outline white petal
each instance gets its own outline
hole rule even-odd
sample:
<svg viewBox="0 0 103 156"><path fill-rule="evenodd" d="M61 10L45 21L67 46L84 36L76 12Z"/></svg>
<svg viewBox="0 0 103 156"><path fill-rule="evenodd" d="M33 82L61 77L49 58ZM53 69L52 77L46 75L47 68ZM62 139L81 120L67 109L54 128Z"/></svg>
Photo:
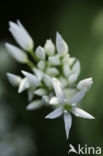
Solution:
<svg viewBox="0 0 103 156"><path fill-rule="evenodd" d="M59 79L63 88L67 87L68 86L68 82L66 78L62 76L59 78Z"/></svg>
<svg viewBox="0 0 103 156"><path fill-rule="evenodd" d="M69 83L72 84L75 82L76 82L76 81L78 78L78 74L76 72L75 74L71 74L68 78Z"/></svg>
<svg viewBox="0 0 103 156"><path fill-rule="evenodd" d="M47 68L46 72L48 72L46 73L52 76L57 76L59 74L59 70L57 68L51 67L53 68Z"/></svg>
<svg viewBox="0 0 103 156"><path fill-rule="evenodd" d="M63 40L62 36L57 32L56 37L56 45L57 51L59 54L63 54L63 55L67 53L68 51L68 47L67 43Z"/></svg>
<svg viewBox="0 0 103 156"><path fill-rule="evenodd" d="M50 40L46 40L45 46L44 47L46 52L48 56L50 56L54 55L55 51L55 47L54 44L51 39Z"/></svg>
<svg viewBox="0 0 103 156"><path fill-rule="evenodd" d="M10 55L16 60L21 63L26 63L28 59L27 55L23 52L25 51L23 51L17 47L12 45L13 44L6 43L5 45Z"/></svg>
<svg viewBox="0 0 103 156"><path fill-rule="evenodd" d="M39 96L43 96L47 94L47 90L42 88L40 88L36 90L35 89L34 94L35 94Z"/></svg>
<svg viewBox="0 0 103 156"><path fill-rule="evenodd" d="M48 119L53 119L57 118L63 114L63 110L60 106L60 108L58 108L49 114L44 118Z"/></svg>
<svg viewBox="0 0 103 156"><path fill-rule="evenodd" d="M82 100L86 93L87 92L86 89L84 89L78 92L71 98L70 103L77 103Z"/></svg>
<svg viewBox="0 0 103 156"><path fill-rule="evenodd" d="M91 86L93 82L92 78L89 78L82 80L78 83L77 88L80 89L86 88L88 90Z"/></svg>
<svg viewBox="0 0 103 156"><path fill-rule="evenodd" d="M64 121L66 134L67 140L69 137L69 132L72 125L72 118L71 114L67 112L67 113L64 114Z"/></svg>
<svg viewBox="0 0 103 156"><path fill-rule="evenodd" d="M50 100L50 104L53 105L58 105L59 103L59 101L57 97L52 97Z"/></svg>
<svg viewBox="0 0 103 156"><path fill-rule="evenodd" d="M33 99L34 95L34 89L30 88L27 93L28 95L28 101L31 101Z"/></svg>
<svg viewBox="0 0 103 156"><path fill-rule="evenodd" d="M16 24L13 22L9 22L9 26L10 26L9 30L16 41L21 47L22 48L25 50L28 50L26 51L33 49L34 44L32 39L30 35L28 33L24 27L20 22L21 21L17 21L17 24Z"/></svg>
<svg viewBox="0 0 103 156"><path fill-rule="evenodd" d="M44 74L43 79L44 84L49 88L52 88L52 81L50 76L46 74Z"/></svg>
<svg viewBox="0 0 103 156"><path fill-rule="evenodd" d="M18 76L10 73L7 73L8 81L9 79L10 84L14 86L18 86L20 83L22 79L20 79L22 78Z"/></svg>
<svg viewBox="0 0 103 156"><path fill-rule="evenodd" d="M37 77L39 81L40 80L41 81L43 77L43 72L41 70L34 68L33 71Z"/></svg>
<svg viewBox="0 0 103 156"><path fill-rule="evenodd" d="M45 68L45 62L42 60L40 61L39 62L37 65L40 70L44 70Z"/></svg>
<svg viewBox="0 0 103 156"><path fill-rule="evenodd" d="M93 116L83 110L79 108L74 108L76 107L72 108L72 112L75 116L89 119L95 119Z"/></svg>
<svg viewBox="0 0 103 156"><path fill-rule="evenodd" d="M72 69L73 73L77 73L79 76L80 70L80 62L78 61L77 60Z"/></svg>
<svg viewBox="0 0 103 156"><path fill-rule="evenodd" d="M60 81L59 81L55 78L52 79L53 86L56 96L57 96L60 103L64 103L65 97L64 93L61 87Z"/></svg>
<svg viewBox="0 0 103 156"><path fill-rule="evenodd" d="M49 103L49 97L45 95L43 96L42 97L42 101L44 105L48 105Z"/></svg>
<svg viewBox="0 0 103 156"><path fill-rule="evenodd" d="M27 79L28 78L23 78L25 79L21 79L23 80L21 81L18 89L18 93L20 93L24 91L30 87L30 85Z"/></svg>
<svg viewBox="0 0 103 156"><path fill-rule="evenodd" d="M45 58L45 51L43 47L39 46L36 48L36 52L35 52L37 57L41 60L44 60Z"/></svg>
<svg viewBox="0 0 103 156"><path fill-rule="evenodd" d="M41 107L42 107L42 101L40 100L36 100L32 102L25 108L28 110L35 110Z"/></svg>
<svg viewBox="0 0 103 156"><path fill-rule="evenodd" d="M35 87L39 86L40 82L36 76L28 72L24 71L22 71L23 75L28 79L29 83Z"/></svg>
<svg viewBox="0 0 103 156"><path fill-rule="evenodd" d="M64 64L63 68L63 72L66 77L68 77L71 73L71 71L68 65L66 64Z"/></svg>
<svg viewBox="0 0 103 156"><path fill-rule="evenodd" d="M59 66L60 64L60 60L58 55L56 55L54 56L48 57L48 58L50 65L52 65Z"/></svg>
<svg viewBox="0 0 103 156"><path fill-rule="evenodd" d="M71 57L70 56L68 62L69 66L72 66L74 62L76 59L77 58Z"/></svg>

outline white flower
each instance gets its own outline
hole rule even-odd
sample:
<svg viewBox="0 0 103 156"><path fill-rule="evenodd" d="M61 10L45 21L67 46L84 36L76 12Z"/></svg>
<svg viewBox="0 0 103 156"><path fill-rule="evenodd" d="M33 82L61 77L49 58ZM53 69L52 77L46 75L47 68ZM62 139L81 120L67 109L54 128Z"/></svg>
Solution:
<svg viewBox="0 0 103 156"><path fill-rule="evenodd" d="M10 27L9 30L16 41L21 47L22 48L25 50L29 51L33 49L34 44L32 38L31 37L23 26L20 22L21 21L17 21L17 24L13 22L10 21L9 24Z"/></svg>
<svg viewBox="0 0 103 156"><path fill-rule="evenodd" d="M91 86L93 82L92 78L88 78L83 80L82 80L77 84L77 88L81 90L81 89L86 88L88 90Z"/></svg>
<svg viewBox="0 0 103 156"><path fill-rule="evenodd" d="M86 92L85 89L78 92L73 96L70 100L66 99L66 97L63 90L62 89L60 83L57 79L53 78L52 81L53 81L53 85L56 96L57 97L53 97L50 101L50 104L57 104L58 106L58 108L48 115L47 114L46 118L53 119L58 117L62 115L63 113L64 115L64 119L66 134L68 140L69 135L69 131L71 127L72 123L72 119L71 114L72 112L75 116L79 117L91 119L94 119L94 117L88 113L81 109L76 106L79 101L83 98Z"/></svg>
<svg viewBox="0 0 103 156"><path fill-rule="evenodd" d="M38 62L37 66L40 70L44 70L46 65L45 66L45 61L42 60Z"/></svg>
<svg viewBox="0 0 103 156"><path fill-rule="evenodd" d="M20 76L9 73L7 73L8 81L9 79L10 84L17 87L17 85L18 87L21 81L22 80Z"/></svg>
<svg viewBox="0 0 103 156"><path fill-rule="evenodd" d="M43 60L45 59L45 51L43 47L39 46L36 48L36 52L35 52L38 59Z"/></svg>
<svg viewBox="0 0 103 156"><path fill-rule="evenodd" d="M68 85L68 81L65 77L61 76L59 79L63 88L67 87Z"/></svg>
<svg viewBox="0 0 103 156"><path fill-rule="evenodd" d="M49 69L48 67L46 71L47 73L48 74L52 76L56 76L59 75L59 70L57 68L53 67L49 67Z"/></svg>
<svg viewBox="0 0 103 156"><path fill-rule="evenodd" d="M57 96L60 103L64 103L64 99L66 99L66 98L63 92L61 87L61 83L55 78L52 79L53 86L56 96Z"/></svg>
<svg viewBox="0 0 103 156"><path fill-rule="evenodd" d="M78 78L78 77L80 73L80 63L81 62L77 61L76 62L72 68L72 71L68 78L69 83L73 84Z"/></svg>
<svg viewBox="0 0 103 156"><path fill-rule="evenodd" d="M48 89L52 88L52 81L50 76L46 74L44 74L43 77L43 81L46 86L47 88L48 86Z"/></svg>
<svg viewBox="0 0 103 156"><path fill-rule="evenodd" d="M34 87L36 87L40 85L40 82L36 76L28 72L24 71L22 71L23 75L27 78L30 84Z"/></svg>
<svg viewBox="0 0 103 156"><path fill-rule="evenodd" d="M71 74L71 70L67 64L64 64L63 68L63 72L66 77L67 77Z"/></svg>
<svg viewBox="0 0 103 156"><path fill-rule="evenodd" d="M55 48L54 44L51 39L47 40L46 41L46 42L44 46L44 48L48 56L51 56L55 54Z"/></svg>
<svg viewBox="0 0 103 156"><path fill-rule="evenodd" d="M33 68L33 72L34 72L38 79L39 80L41 81L43 77L43 72L40 70L36 68Z"/></svg>
<svg viewBox="0 0 103 156"><path fill-rule="evenodd" d="M68 51L68 46L64 40L63 39L61 35L57 32L56 37L56 44L57 52L61 55L65 55Z"/></svg>
<svg viewBox="0 0 103 156"><path fill-rule="evenodd" d="M60 64L60 60L58 55L53 56L49 57L48 58L50 65L59 66Z"/></svg>
<svg viewBox="0 0 103 156"><path fill-rule="evenodd" d="M10 55L19 62L22 63L26 63L28 61L28 57L27 56L24 52L25 51L23 51L17 47L12 45L13 44L6 43L5 45Z"/></svg>
<svg viewBox="0 0 103 156"><path fill-rule="evenodd" d="M30 85L27 78L25 78L21 80L18 90L18 93L21 93L27 89L30 88Z"/></svg>
<svg viewBox="0 0 103 156"><path fill-rule="evenodd" d="M29 61L30 57L27 57L26 53L22 50L12 45L7 43L6 47L9 53L18 61L22 63L26 63L31 69L33 73L25 72L27 71L22 71L24 78L19 77L19 76L8 73L7 75L9 80L12 85L17 86L18 86L18 93L20 93L26 90L28 95L28 100L31 101L29 105L25 108L28 110L34 110L42 107L43 106L50 106L55 110L48 115L44 118L52 119L56 118L62 115L63 115L65 127L66 134L67 140L69 137L69 132L71 128L72 124L72 118L71 114L74 114L75 116L90 119L94 119L94 117L80 108L78 108L78 104L83 98L93 83L92 78L89 78L82 80L76 85L76 82L79 76L80 72L80 61L75 58L70 56L69 52L69 48L67 44L59 33L56 34L56 49L54 44L51 39L47 40L44 46L45 47L38 46L35 51L35 55L33 52L33 46L34 44L32 39L28 33L19 21L16 24L12 22L9 23L10 27L9 29L15 39L20 46L31 54L32 60L30 60ZM32 61L33 61L33 58L37 64L33 65Z"/></svg>

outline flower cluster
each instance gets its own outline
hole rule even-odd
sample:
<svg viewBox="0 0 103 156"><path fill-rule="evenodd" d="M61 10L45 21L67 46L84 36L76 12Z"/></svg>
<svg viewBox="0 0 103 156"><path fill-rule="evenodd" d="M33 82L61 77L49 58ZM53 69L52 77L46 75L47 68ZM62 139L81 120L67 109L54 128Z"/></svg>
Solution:
<svg viewBox="0 0 103 156"><path fill-rule="evenodd" d="M78 117L86 118L90 119L94 119L94 117L86 112L80 108L78 108L78 104L82 99L93 83L92 78L89 78L82 80L76 84L78 77L80 73L80 61L75 58L70 56L69 52L69 48L67 44L59 33L57 31L56 38L56 47L54 44L51 39L46 40L46 42L44 46L39 46L34 50L34 43L31 37L23 26L20 22L21 21L17 21L17 24L16 24L12 22L9 23L10 28L9 29L12 35L13 36L17 43L21 48L19 48L15 46L8 43L5 44L8 51L11 56L18 61L18 62L23 63L28 65L32 71L32 73L25 71L21 71L23 76L25 76L23 78L20 76L9 73L7 73L8 78L10 83L14 86L18 87L18 93L22 93L23 91L27 90L29 103L27 106L28 111L29 110L33 110L39 108L43 106L51 106L54 110L50 114L46 116L46 118L53 119L63 115L64 119L66 134L68 140L69 136L69 131L71 127L72 123L72 118L71 113ZM35 61L31 61L27 55L31 55L34 60Z"/></svg>

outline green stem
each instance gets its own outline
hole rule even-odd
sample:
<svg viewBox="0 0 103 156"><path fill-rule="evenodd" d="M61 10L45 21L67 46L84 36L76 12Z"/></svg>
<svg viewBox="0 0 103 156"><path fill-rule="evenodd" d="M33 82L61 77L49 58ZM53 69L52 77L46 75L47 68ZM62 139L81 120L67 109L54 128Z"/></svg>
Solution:
<svg viewBox="0 0 103 156"><path fill-rule="evenodd" d="M30 69L35 67L35 65L28 59L26 63L30 68Z"/></svg>
<svg viewBox="0 0 103 156"><path fill-rule="evenodd" d="M37 63L38 59L35 54L33 50L31 50L29 51L31 56L33 57L34 61L36 61Z"/></svg>

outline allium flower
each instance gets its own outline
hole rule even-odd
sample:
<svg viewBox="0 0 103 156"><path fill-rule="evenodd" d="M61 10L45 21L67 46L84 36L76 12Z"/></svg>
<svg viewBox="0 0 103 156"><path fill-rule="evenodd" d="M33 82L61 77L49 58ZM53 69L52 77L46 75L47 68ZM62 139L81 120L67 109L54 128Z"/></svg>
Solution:
<svg viewBox="0 0 103 156"><path fill-rule="evenodd" d="M64 119L66 134L68 140L69 135L69 131L71 127L72 123L72 119L71 114L72 112L75 116L79 117L91 119L94 119L94 117L88 113L83 110L79 108L78 108L77 104L84 96L87 90L86 88L85 90L85 86L81 91L78 91L78 92L74 94L74 96L69 99L67 99L63 90L62 90L60 82L55 78L53 78L52 81L53 81L53 85L56 96L56 97L51 98L50 103L52 105L57 105L58 107L58 108L48 115L47 114L46 118L53 119L58 117L62 115L63 113L64 115ZM88 88L91 84L92 79L90 78L91 80L89 84L88 82ZM84 79L86 80L81 80L84 82L88 79ZM80 81L78 85L82 83Z"/></svg>
<svg viewBox="0 0 103 156"><path fill-rule="evenodd" d="M28 99L29 103L26 108L28 110L34 110L39 108L43 106L49 106L53 108L54 110L53 112L46 116L46 118L53 119L58 117L62 115L64 116L64 120L67 139L69 138L69 131L71 127L72 123L72 118L71 114L73 114L78 117L86 118L90 119L94 119L94 117L80 108L78 108L78 103L82 100L86 93L90 88L92 84L93 83L92 78L89 78L82 80L76 84L76 82L79 76L80 72L80 61L75 58L70 56L69 52L69 48L67 44L59 33L57 33L56 38L56 47L54 44L51 39L47 40L44 46L38 46L35 51L34 53L33 50L33 41L19 21L17 24L10 22L10 30L18 44L23 48L23 50L12 45L6 43L6 47L8 51L15 59L21 63L24 63L28 65L32 71L32 73L25 71L21 70L23 77L11 74L7 74L9 80L12 85L18 87L18 93L20 93L26 90L27 90ZM29 51L34 60L34 62L30 60L27 54L29 54L24 51L25 50Z"/></svg>
<svg viewBox="0 0 103 156"><path fill-rule="evenodd" d="M24 27L20 22L21 21L17 21L17 24L15 24L15 23L10 21L9 24L10 28L9 26L9 30L18 44L22 47L20 48L24 48L23 49L28 51L33 49L33 45L34 45L33 41L31 37L28 33Z"/></svg>

